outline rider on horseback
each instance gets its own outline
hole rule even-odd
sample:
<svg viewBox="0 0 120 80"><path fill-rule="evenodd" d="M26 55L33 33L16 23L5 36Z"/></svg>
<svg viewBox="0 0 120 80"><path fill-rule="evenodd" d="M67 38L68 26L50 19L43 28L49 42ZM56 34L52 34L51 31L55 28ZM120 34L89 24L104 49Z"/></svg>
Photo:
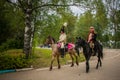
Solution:
<svg viewBox="0 0 120 80"><path fill-rule="evenodd" d="M88 36L87 42L88 42L92 51L94 57L96 55L94 51L95 44L97 35L96 34L93 26L91 26L90 29Z"/></svg>
<svg viewBox="0 0 120 80"><path fill-rule="evenodd" d="M60 31L60 34L58 44L60 44L60 50L62 59L64 56L65 51L65 47L67 36L65 32L65 29L64 29L66 25L63 25Z"/></svg>

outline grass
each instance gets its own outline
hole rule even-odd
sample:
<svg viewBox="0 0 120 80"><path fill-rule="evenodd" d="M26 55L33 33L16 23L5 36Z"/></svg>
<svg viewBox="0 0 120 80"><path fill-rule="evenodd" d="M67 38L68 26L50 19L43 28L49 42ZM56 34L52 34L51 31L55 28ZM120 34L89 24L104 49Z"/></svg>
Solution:
<svg viewBox="0 0 120 80"><path fill-rule="evenodd" d="M39 48L35 49L34 54L38 56L38 58L36 58L32 64L34 67L35 68L47 67L50 66L51 59L51 55L52 51L50 49L46 49ZM71 59L68 53L63 60L63 58L60 58L60 61L61 65L65 65L67 61L68 62L72 60ZM84 54L80 54L80 58L78 58L79 62L81 62L85 61L85 59L83 55ZM55 60L53 64L55 67L57 64L57 60ZM74 58L74 60L75 60L75 59Z"/></svg>
<svg viewBox="0 0 120 80"><path fill-rule="evenodd" d="M51 57L51 53L52 53L51 49L45 49L39 48L35 48L30 58L30 59L23 59L23 61L22 59L23 63L20 62L21 58L20 59L14 59L20 61L18 63L20 63L20 66L24 65L24 62L26 65L26 67L30 67L31 65L35 68L39 68L48 67L50 66ZM24 58L26 56L24 55L22 49L12 49L14 50L9 50L2 53L0 53L1 56L2 54L7 55L7 56L8 57L8 56L12 56L12 59L17 56L18 57L16 58L20 58L18 56L25 56L23 57L22 58ZM66 59L60 58L60 61L61 65L65 65L66 63L67 62L71 60L70 56L69 55L68 53L65 58ZM79 62L81 62L85 60L85 59L81 53L79 60ZM56 66L57 65L57 61L55 59L53 66ZM4 61L6 61L6 60L3 60L3 62L2 64L6 63ZM11 64L9 65L13 64L14 65L11 61ZM13 60L12 60L13 62L15 61ZM25 62L24 60L25 60L27 61ZM17 63L16 61L14 62ZM3 59L5 59L3 58L1 58ZM7 62L8 61L9 61L8 59ZM6 58L7 59L9 58ZM5 57L4 55L5 58L6 56Z"/></svg>

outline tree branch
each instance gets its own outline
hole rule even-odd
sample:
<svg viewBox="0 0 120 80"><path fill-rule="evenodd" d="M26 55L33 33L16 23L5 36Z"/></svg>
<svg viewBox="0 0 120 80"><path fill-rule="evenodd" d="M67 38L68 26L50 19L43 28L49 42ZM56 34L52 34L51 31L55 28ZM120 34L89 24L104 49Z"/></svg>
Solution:
<svg viewBox="0 0 120 80"><path fill-rule="evenodd" d="M51 6L61 6L65 7L70 6L80 6L80 4L65 4L67 5L61 4L43 4L45 5L41 5L33 8L32 11L42 7Z"/></svg>
<svg viewBox="0 0 120 80"><path fill-rule="evenodd" d="M15 6L19 6L15 3L14 3L10 0L5 0L9 3L10 3Z"/></svg>
<svg viewBox="0 0 120 80"><path fill-rule="evenodd" d="M12 2L11 0L6 0L7 2L15 6L17 6L23 10L24 11L25 10L20 0L17 1L21 4L19 5L17 4Z"/></svg>
<svg viewBox="0 0 120 80"><path fill-rule="evenodd" d="M21 8L22 8L23 12L25 10L21 0L18 0L19 3Z"/></svg>

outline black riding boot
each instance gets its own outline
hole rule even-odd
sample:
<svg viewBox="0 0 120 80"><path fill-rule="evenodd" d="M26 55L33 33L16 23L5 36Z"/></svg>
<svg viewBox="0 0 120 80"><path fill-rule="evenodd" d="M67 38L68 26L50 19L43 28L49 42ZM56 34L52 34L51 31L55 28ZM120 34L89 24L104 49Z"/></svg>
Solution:
<svg viewBox="0 0 120 80"><path fill-rule="evenodd" d="M61 48L60 50L61 54L61 58L64 58L64 48Z"/></svg>

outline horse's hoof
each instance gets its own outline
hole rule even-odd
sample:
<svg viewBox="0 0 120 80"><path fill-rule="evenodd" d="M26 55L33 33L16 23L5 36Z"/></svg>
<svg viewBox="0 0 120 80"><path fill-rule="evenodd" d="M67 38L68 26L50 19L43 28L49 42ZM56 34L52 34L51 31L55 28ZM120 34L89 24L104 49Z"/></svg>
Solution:
<svg viewBox="0 0 120 80"><path fill-rule="evenodd" d="M70 66L73 67L75 65L73 64Z"/></svg>
<svg viewBox="0 0 120 80"><path fill-rule="evenodd" d="M89 70L86 70L86 73L89 73Z"/></svg>
<svg viewBox="0 0 120 80"><path fill-rule="evenodd" d="M98 69L98 67L95 68Z"/></svg>
<svg viewBox="0 0 120 80"><path fill-rule="evenodd" d="M100 67L102 67L102 64L100 64Z"/></svg>
<svg viewBox="0 0 120 80"><path fill-rule="evenodd" d="M77 63L76 61L77 67L79 65L78 61Z"/></svg>
<svg viewBox="0 0 120 80"><path fill-rule="evenodd" d="M97 64L96 69L98 69L98 65Z"/></svg>
<svg viewBox="0 0 120 80"><path fill-rule="evenodd" d="M62 66L58 66L58 69L62 68L60 67Z"/></svg>
<svg viewBox="0 0 120 80"><path fill-rule="evenodd" d="M49 71L52 71L52 67L50 67Z"/></svg>
<svg viewBox="0 0 120 80"><path fill-rule="evenodd" d="M49 69L49 71L52 71L52 69Z"/></svg>
<svg viewBox="0 0 120 80"><path fill-rule="evenodd" d="M87 74L89 71L86 71Z"/></svg>
<svg viewBox="0 0 120 80"><path fill-rule="evenodd" d="M52 71L52 69L49 69L49 71Z"/></svg>

